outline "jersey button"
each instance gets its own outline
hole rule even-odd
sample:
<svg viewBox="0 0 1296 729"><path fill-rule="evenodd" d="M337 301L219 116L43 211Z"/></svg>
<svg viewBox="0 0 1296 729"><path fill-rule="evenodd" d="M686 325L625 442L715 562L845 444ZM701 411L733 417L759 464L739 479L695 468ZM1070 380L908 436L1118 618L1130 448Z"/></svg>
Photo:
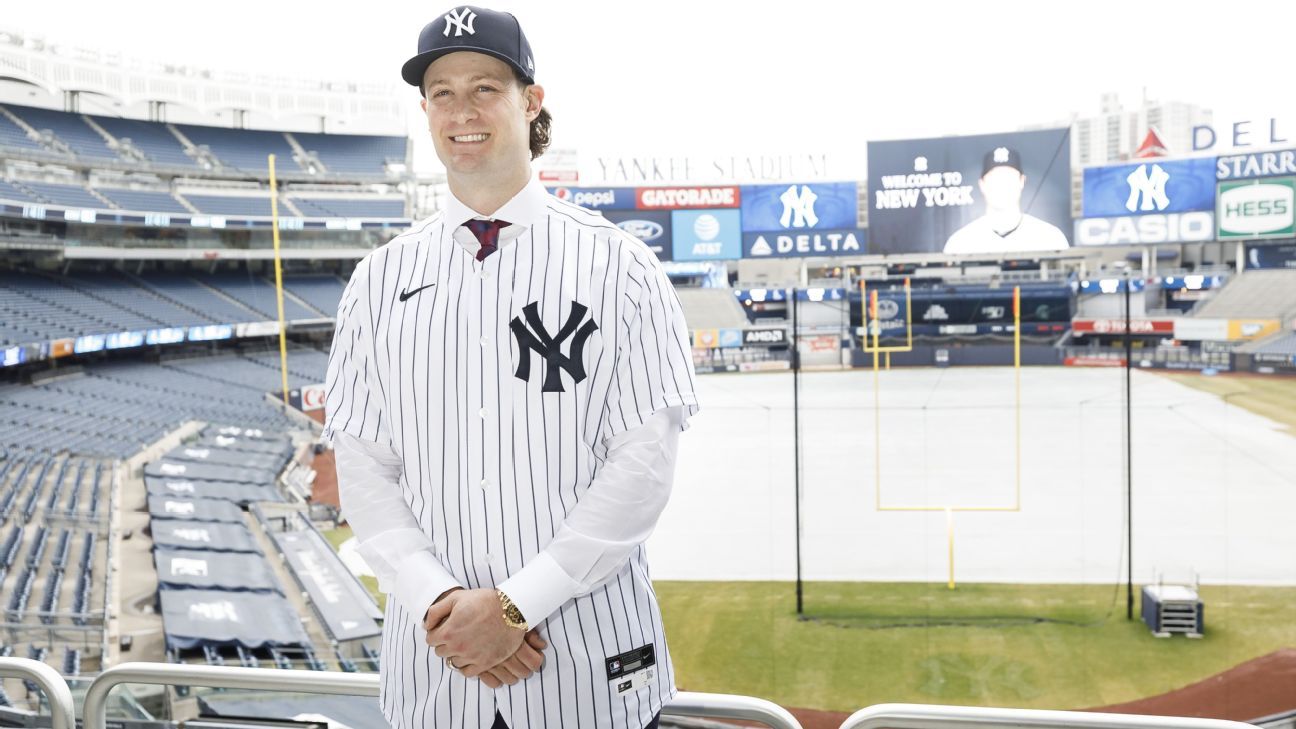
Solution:
<svg viewBox="0 0 1296 729"><path fill-rule="evenodd" d="M487 479L482 479L479 484L480 488L484 490L488 488L491 482Z"/></svg>
<svg viewBox="0 0 1296 729"><path fill-rule="evenodd" d="M479 411L479 415L482 419L486 419L488 414L486 408L481 408Z"/></svg>
<svg viewBox="0 0 1296 729"><path fill-rule="evenodd" d="M484 268L477 272L478 278L484 280L490 277L490 272Z"/></svg>
<svg viewBox="0 0 1296 729"><path fill-rule="evenodd" d="M484 347L489 343L489 336L482 336L479 341L480 345Z"/></svg>

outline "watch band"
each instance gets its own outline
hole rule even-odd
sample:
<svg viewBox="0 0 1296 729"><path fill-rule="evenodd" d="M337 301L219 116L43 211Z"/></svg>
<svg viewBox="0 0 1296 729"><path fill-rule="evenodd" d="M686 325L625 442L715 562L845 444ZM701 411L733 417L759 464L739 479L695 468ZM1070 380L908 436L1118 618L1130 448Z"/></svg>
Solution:
<svg viewBox="0 0 1296 729"><path fill-rule="evenodd" d="M524 631L529 631L529 626L520 610L507 594L498 589L496 591L499 597L502 609L504 621L509 627L518 629Z"/></svg>

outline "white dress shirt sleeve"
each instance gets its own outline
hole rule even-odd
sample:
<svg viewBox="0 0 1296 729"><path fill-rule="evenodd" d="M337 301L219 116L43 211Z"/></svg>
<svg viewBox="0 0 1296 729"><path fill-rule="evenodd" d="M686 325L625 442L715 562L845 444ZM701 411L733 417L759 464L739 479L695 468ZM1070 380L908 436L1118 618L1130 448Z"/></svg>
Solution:
<svg viewBox="0 0 1296 729"><path fill-rule="evenodd" d="M388 446L358 438L339 428L333 436L341 512L352 528L358 543L357 551L376 574L380 590L388 594L415 619L421 621L429 606L444 592L460 585L435 556L433 543L423 531L401 495L399 484L402 467L400 457Z"/></svg>
<svg viewBox="0 0 1296 729"><path fill-rule="evenodd" d="M552 541L520 570L498 586L513 600L526 620L533 625L550 616L572 597L587 593L623 568L633 551L650 536L668 500L672 487L679 435L685 419L684 407L668 407L653 413L644 422L609 439L607 458L576 506L569 513Z"/></svg>

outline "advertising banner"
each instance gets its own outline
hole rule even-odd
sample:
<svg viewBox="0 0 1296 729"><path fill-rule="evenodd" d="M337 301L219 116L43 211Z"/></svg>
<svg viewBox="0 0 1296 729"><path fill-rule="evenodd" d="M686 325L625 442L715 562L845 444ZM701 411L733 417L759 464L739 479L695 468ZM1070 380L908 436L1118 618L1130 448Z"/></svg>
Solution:
<svg viewBox="0 0 1296 729"><path fill-rule="evenodd" d="M1280 321L1276 319L1234 319L1228 321L1228 340L1252 340L1266 337L1278 331L1281 325Z"/></svg>
<svg viewBox="0 0 1296 729"><path fill-rule="evenodd" d="M719 329L719 348L741 348L743 345L743 330L736 328Z"/></svg>
<svg viewBox="0 0 1296 729"><path fill-rule="evenodd" d="M1085 168L1084 173L1083 202L1083 216L1087 218L1150 214L1162 214L1212 210L1214 205L1216 171L1214 157L1176 160L1158 159L1137 163Z"/></svg>
<svg viewBox="0 0 1296 729"><path fill-rule="evenodd" d="M676 210L671 212L672 238L672 261L735 260L742 256L740 213L737 209L721 210Z"/></svg>
<svg viewBox="0 0 1296 729"><path fill-rule="evenodd" d="M562 201L590 209L601 210L633 210L636 206L636 189L632 187L555 187L549 188L549 192Z"/></svg>
<svg viewBox="0 0 1296 729"><path fill-rule="evenodd" d="M1125 319L1116 319L1074 319L1071 327L1076 334L1125 334ZM1130 319L1130 332L1139 335L1163 334L1172 335L1175 331L1175 319L1156 320L1146 319Z"/></svg>
<svg viewBox="0 0 1296 729"><path fill-rule="evenodd" d="M1178 242L1198 242L1214 240L1216 234L1214 213L1205 211L1195 211L1182 213L1133 215L1101 218L1082 218L1075 221L1075 241L1078 246L1146 244Z"/></svg>
<svg viewBox="0 0 1296 729"><path fill-rule="evenodd" d="M755 329L748 329L743 332L743 346L762 347L784 346L786 342L786 330L781 328L759 328Z"/></svg>
<svg viewBox="0 0 1296 729"><path fill-rule="evenodd" d="M743 234L743 258L766 258L815 257L861 255L865 253L866 232L861 229L852 228L836 230L819 230L803 232L764 232Z"/></svg>
<svg viewBox="0 0 1296 729"><path fill-rule="evenodd" d="M936 252L974 254L1060 250L1068 248L1071 229L1070 131L1064 128L1024 132L868 143L869 240L871 252L884 254Z"/></svg>
<svg viewBox="0 0 1296 729"><path fill-rule="evenodd" d="M1229 322L1225 319L1207 319L1187 317L1174 319L1174 338L1183 341L1222 341L1229 338Z"/></svg>
<svg viewBox="0 0 1296 729"><path fill-rule="evenodd" d="M1296 244L1268 244L1264 245L1247 245L1246 250L1246 268L1281 268L1296 269Z"/></svg>
<svg viewBox="0 0 1296 729"><path fill-rule="evenodd" d="M697 349L711 349L719 347L720 336L718 329L703 329L694 331L693 342L693 347Z"/></svg>
<svg viewBox="0 0 1296 729"><path fill-rule="evenodd" d="M661 261L670 261L672 256L672 231L671 212L662 210L645 210L643 211L605 211L604 216L627 233L644 242Z"/></svg>
<svg viewBox="0 0 1296 729"><path fill-rule="evenodd" d="M745 186L740 190L743 232L795 232L836 229L855 229L858 224L858 200L856 182L839 183L801 183L786 185L763 185Z"/></svg>
<svg viewBox="0 0 1296 729"><path fill-rule="evenodd" d="M1296 175L1296 149L1284 150L1222 156L1217 158L1216 167L1216 175L1219 180L1227 180L1292 175Z"/></svg>
<svg viewBox="0 0 1296 729"><path fill-rule="evenodd" d="M1233 239L1284 238L1296 236L1296 177L1279 177L1244 181L1219 182L1217 209L1218 236L1221 241Z"/></svg>
<svg viewBox="0 0 1296 729"><path fill-rule="evenodd" d="M638 208L647 210L652 209L672 209L739 208L741 201L740 187L728 186L726 187L676 187L640 188L636 190Z"/></svg>

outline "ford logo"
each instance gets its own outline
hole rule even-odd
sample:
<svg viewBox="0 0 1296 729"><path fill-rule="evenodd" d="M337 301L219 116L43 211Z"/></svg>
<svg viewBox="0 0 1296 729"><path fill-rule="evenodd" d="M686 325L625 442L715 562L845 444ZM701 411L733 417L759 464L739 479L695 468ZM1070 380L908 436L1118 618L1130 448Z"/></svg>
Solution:
<svg viewBox="0 0 1296 729"><path fill-rule="evenodd" d="M661 237L664 232L664 227L660 224L656 222L648 220L628 220L619 223L618 225L622 230L630 235L635 237L646 243L654 241Z"/></svg>

